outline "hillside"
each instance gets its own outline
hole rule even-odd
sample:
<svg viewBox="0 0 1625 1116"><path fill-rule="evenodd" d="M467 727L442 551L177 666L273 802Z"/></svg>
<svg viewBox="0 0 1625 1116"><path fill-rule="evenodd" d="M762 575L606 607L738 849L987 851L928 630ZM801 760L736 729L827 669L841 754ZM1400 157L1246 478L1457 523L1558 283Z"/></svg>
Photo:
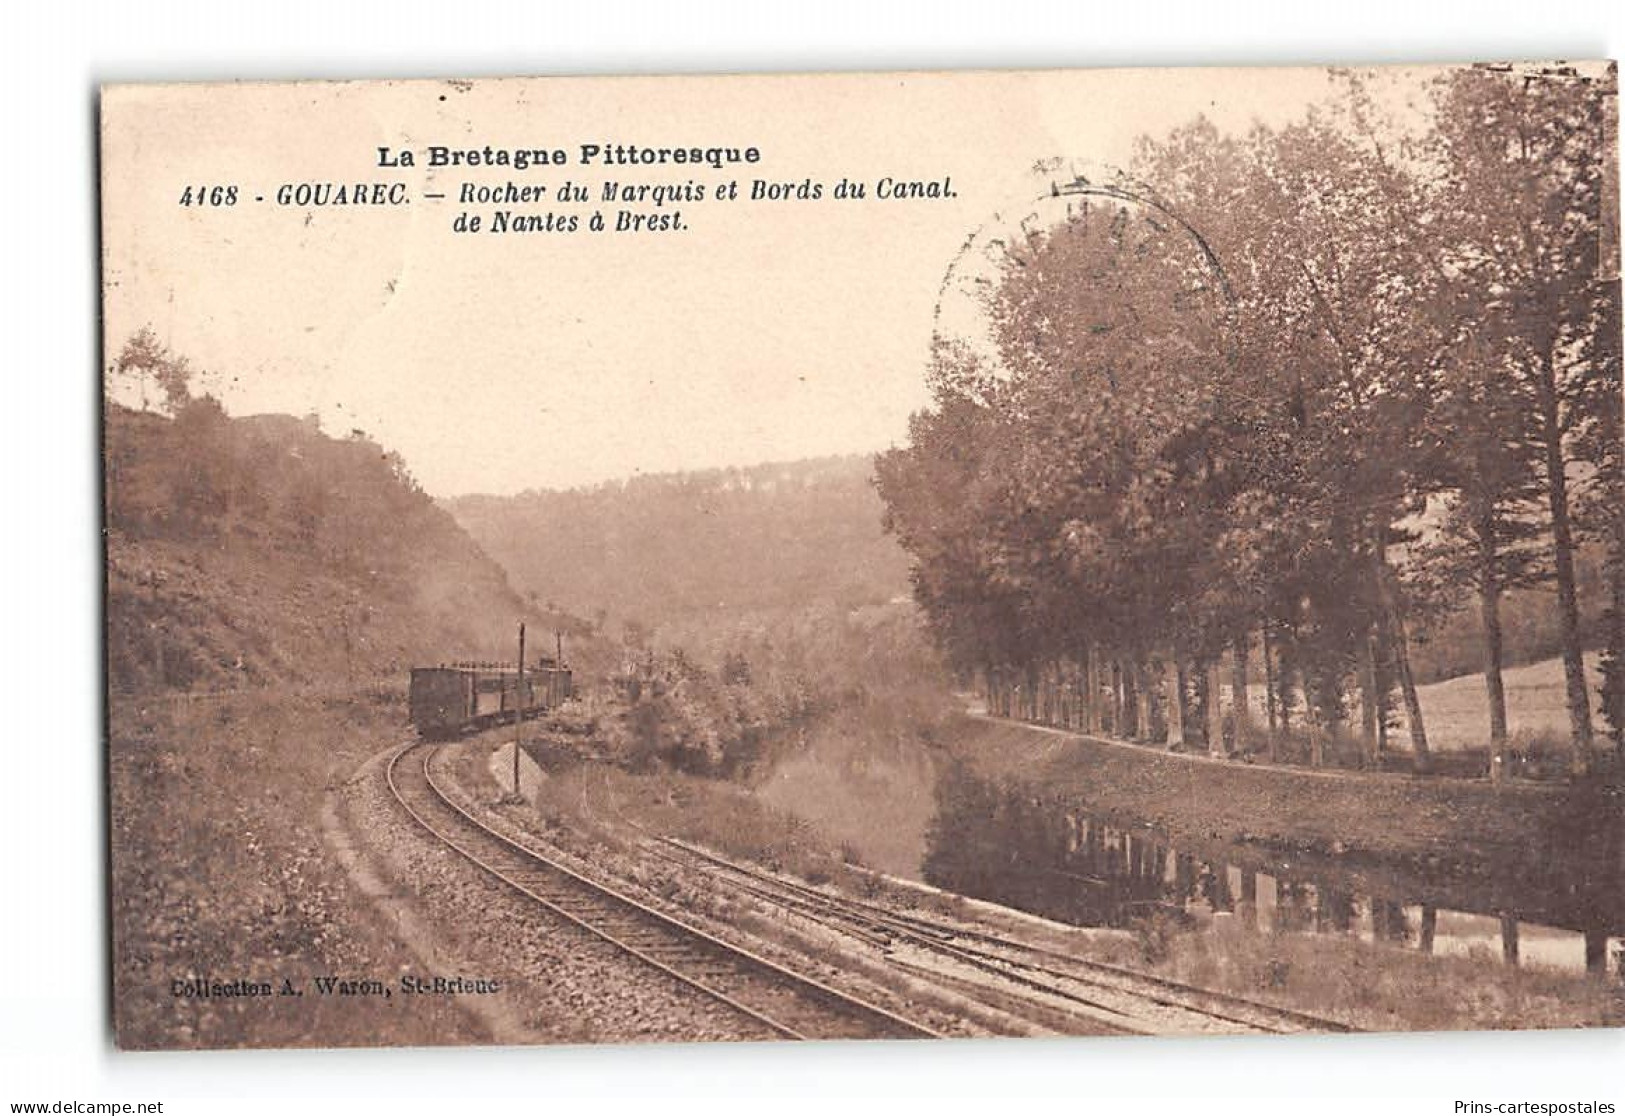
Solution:
<svg viewBox="0 0 1625 1116"><path fill-rule="evenodd" d="M613 621L657 628L693 628L746 615L779 615L826 602L846 611L909 593L907 558L881 527L882 505L870 481L873 460L863 454L749 467L649 476L568 491L529 491L513 497L465 496L445 505L469 533L526 590Z"/></svg>
<svg viewBox="0 0 1625 1116"><path fill-rule="evenodd" d="M1477 598L1466 592L1455 601L1455 610L1413 633L1412 666L1418 681L1423 683L1475 674L1483 669L1483 629ZM1560 620L1553 587L1512 588L1504 595L1500 607L1505 666L1534 664L1561 654ZM1590 648L1602 647L1605 637L1603 628L1607 593L1604 547L1594 541L1584 541L1575 552L1575 572L1579 595L1582 641Z"/></svg>
<svg viewBox="0 0 1625 1116"><path fill-rule="evenodd" d="M275 414L232 419L208 397L187 402L171 417L109 403L105 423L108 668L112 690L225 689L270 685L343 686L402 676L414 661L504 653L524 603L501 569L413 481L401 459L360 434L330 438L312 421ZM561 619L532 615L543 626Z"/></svg>

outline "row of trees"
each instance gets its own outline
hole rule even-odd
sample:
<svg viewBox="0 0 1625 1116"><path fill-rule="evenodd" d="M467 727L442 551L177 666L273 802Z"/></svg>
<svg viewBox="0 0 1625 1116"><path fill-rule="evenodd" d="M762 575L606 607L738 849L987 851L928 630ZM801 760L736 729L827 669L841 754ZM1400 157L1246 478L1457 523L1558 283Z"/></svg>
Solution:
<svg viewBox="0 0 1625 1116"><path fill-rule="evenodd" d="M1255 653L1262 657L1270 749L1300 724L1316 763L1328 739L1348 739L1375 761L1400 705L1419 766L1429 754L1408 648L1440 615L1474 598L1482 620L1491 773L1500 776L1508 739L1499 602L1514 588L1549 585L1558 609L1574 769L1590 768L1596 754L1574 559L1582 545L1606 550L1603 712L1617 740L1625 721L1625 488L1623 484L1614 75L1474 69L1437 77L1415 111L1368 75L1343 74L1337 95L1289 127L1227 136L1201 120L1160 140L1142 140L1132 175L1110 183L1069 182L1055 191L1065 213L1009 233L981 300L987 339L938 337L932 369L935 408L913 417L909 445L882 456L876 469L890 527L913 557L916 595L952 662L987 678L994 703L1179 745L1202 736L1211 750L1251 747L1256 734L1245 697ZM1220 663L1230 675L1231 709L1221 709Z"/></svg>

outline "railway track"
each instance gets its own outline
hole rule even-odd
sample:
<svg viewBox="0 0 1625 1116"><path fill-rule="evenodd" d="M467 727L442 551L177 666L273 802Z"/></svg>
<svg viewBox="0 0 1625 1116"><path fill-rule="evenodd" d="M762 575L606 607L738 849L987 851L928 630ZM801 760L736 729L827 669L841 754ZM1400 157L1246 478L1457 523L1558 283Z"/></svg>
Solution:
<svg viewBox="0 0 1625 1116"><path fill-rule="evenodd" d="M605 883L588 878L541 851L521 844L489 827L457 803L436 780L432 764L436 746L411 743L393 754L385 768L389 792L415 821L433 837L506 886L661 973L739 1013L750 1029L764 1037L799 1039L941 1037L928 1028L736 946L643 903Z"/></svg>
<svg viewBox="0 0 1625 1116"><path fill-rule="evenodd" d="M964 929L795 883L669 837L647 838L649 850L690 867L714 873L747 893L837 931L870 941L907 967L938 972L968 991L976 988L1031 1005L1042 1015L1071 1015L1118 1032L1144 1034L1193 1033L1263 1034L1347 1032L1355 1029L1343 1023L1090 960L992 934Z"/></svg>

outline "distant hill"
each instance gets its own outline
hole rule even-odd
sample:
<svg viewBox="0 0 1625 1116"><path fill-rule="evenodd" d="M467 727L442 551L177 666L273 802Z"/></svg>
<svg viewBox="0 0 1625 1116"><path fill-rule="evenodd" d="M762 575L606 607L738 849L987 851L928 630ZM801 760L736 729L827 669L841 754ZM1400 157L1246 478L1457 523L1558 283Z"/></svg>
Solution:
<svg viewBox="0 0 1625 1116"><path fill-rule="evenodd" d="M342 439L325 436L313 421L276 414L233 419L208 397L189 401L172 417L108 403L105 426L108 670L114 690L216 689L263 685L346 685L403 677L412 663L466 656L510 655L515 622L527 607L500 567L412 479L403 461L357 431ZM581 624L531 608L531 618L541 630Z"/></svg>
<svg viewBox="0 0 1625 1116"><path fill-rule="evenodd" d="M1477 598L1465 595L1454 612L1413 633L1411 664L1419 684L1477 674L1484 666L1483 629ZM1505 668L1536 663L1561 654L1560 624L1554 588L1545 587L1508 590L1501 603ZM1603 646L1603 610L1606 597L1602 547L1584 543L1576 552L1576 577L1581 589L1581 637L1588 649Z"/></svg>
<svg viewBox="0 0 1625 1116"><path fill-rule="evenodd" d="M863 454L756 466L648 476L569 491L529 491L513 497L467 496L445 502L459 523L526 590L613 623L633 622L651 628L693 628L748 615L781 614L823 603L850 610L909 594L907 558L881 527L882 505L870 481L873 459Z"/></svg>

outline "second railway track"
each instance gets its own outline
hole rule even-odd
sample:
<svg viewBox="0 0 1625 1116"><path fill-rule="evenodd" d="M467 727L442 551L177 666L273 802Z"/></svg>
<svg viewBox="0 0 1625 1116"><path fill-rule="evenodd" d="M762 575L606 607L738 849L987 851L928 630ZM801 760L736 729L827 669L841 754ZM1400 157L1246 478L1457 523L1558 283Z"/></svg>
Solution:
<svg viewBox="0 0 1625 1116"><path fill-rule="evenodd" d="M538 905L613 945L637 961L738 1012L748 1036L802 1039L939 1037L931 1029L782 966L651 907L604 882L590 879L541 851L519 843L489 827L456 802L437 781L432 764L436 748L415 743L397 750L385 768L390 793L422 828L477 867Z"/></svg>
<svg viewBox="0 0 1625 1116"><path fill-rule="evenodd" d="M970 976L969 981L1057 1012L1084 1018L1115 1032L1142 1034L1193 1033L1265 1034L1347 1032L1355 1029L1339 1021L1110 965L997 935L945 924L791 881L686 843L662 837L648 840L651 852L730 879L733 885L765 901L830 928L868 940L892 954L908 953Z"/></svg>

